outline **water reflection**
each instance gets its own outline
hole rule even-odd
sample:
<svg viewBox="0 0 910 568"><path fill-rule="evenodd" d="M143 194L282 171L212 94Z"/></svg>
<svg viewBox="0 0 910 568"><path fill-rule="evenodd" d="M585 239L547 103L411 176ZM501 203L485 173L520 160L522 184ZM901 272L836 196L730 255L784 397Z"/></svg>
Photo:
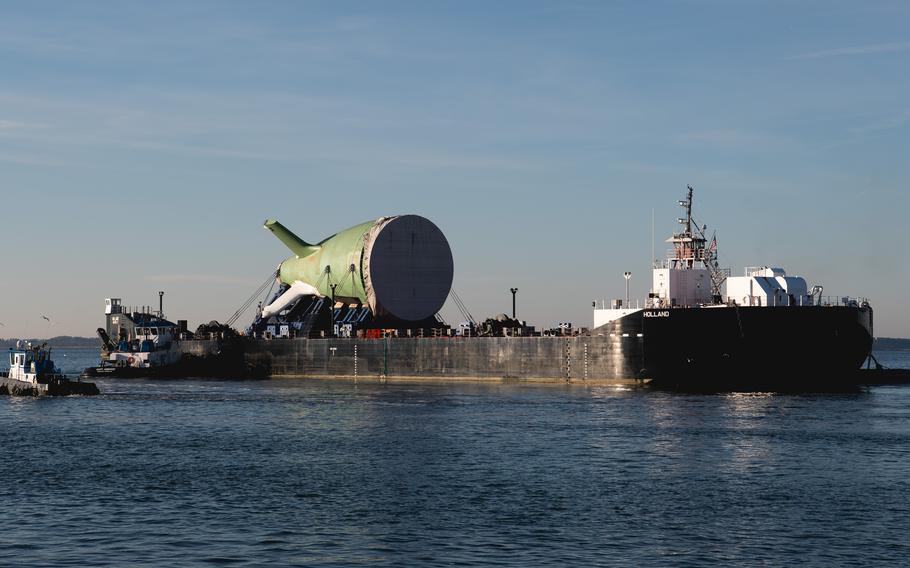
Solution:
<svg viewBox="0 0 910 568"><path fill-rule="evenodd" d="M905 478L910 452L910 387L875 388L858 394L698 393L597 385L393 384L290 380L237 383L225 381L108 381L100 399L45 401L0 399L0 422L17 434L5 438L0 475L42 481L0 489L1 564L158 565L260 562L279 565L332 562L342 565L600 565L616 559L618 564L794 564L816 550L825 564L900 564L909 552L902 535L910 520ZM40 550L12 546L44 534ZM59 531L59 526L79 526L80 531Z"/></svg>

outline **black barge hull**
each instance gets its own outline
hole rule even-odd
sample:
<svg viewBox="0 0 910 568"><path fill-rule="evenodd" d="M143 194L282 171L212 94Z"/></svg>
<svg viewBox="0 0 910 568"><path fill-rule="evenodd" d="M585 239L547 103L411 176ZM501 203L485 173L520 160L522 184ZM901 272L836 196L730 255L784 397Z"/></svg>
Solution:
<svg viewBox="0 0 910 568"><path fill-rule="evenodd" d="M826 306L810 307L723 307L667 310L645 310L635 315L648 346L643 355L643 373L662 383L682 386L700 383L724 385L751 384L788 387L817 386L856 382L856 373L870 352L873 344L871 307Z"/></svg>
<svg viewBox="0 0 910 568"><path fill-rule="evenodd" d="M247 364L266 369L271 376L423 378L435 379L479 379L612 382L646 381L674 386L701 386L736 387L751 384L800 388L856 382L856 373L872 346L872 310L868 307L722 307L639 311L593 330L590 335L565 337L532 337L337 339L253 339L246 349Z"/></svg>

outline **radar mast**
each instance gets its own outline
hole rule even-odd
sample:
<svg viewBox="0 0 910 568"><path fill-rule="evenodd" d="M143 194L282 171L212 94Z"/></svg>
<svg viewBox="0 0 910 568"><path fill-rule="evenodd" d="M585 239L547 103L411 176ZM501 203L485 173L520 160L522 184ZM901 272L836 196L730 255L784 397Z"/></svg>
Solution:
<svg viewBox="0 0 910 568"><path fill-rule="evenodd" d="M711 281L712 294L715 298L721 296L721 286L729 274L729 270L719 268L717 256L717 242L715 236L709 244L706 237L707 225L700 226L695 220L692 214L694 187L687 185L687 195L685 199L678 201L678 205L685 210L685 218L678 218L678 223L683 227L682 231L673 234L666 242L673 243L674 247L673 252L669 260L669 268L679 270L688 270L695 269L699 263L709 272Z"/></svg>

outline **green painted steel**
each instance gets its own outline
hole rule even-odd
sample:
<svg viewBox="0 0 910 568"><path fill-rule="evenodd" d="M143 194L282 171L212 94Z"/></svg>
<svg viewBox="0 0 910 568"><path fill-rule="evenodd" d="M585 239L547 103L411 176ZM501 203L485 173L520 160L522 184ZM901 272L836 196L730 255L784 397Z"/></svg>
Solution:
<svg viewBox="0 0 910 568"><path fill-rule="evenodd" d="M305 242L289 230L276 220L269 219L264 222L264 227L273 232L277 238L283 242L298 258L306 257L318 251L319 247Z"/></svg>
<svg viewBox="0 0 910 568"><path fill-rule="evenodd" d="M263 226L274 233L295 255L283 261L279 269L279 276L282 282L289 285L299 280L316 288L322 296L332 297L331 285L336 284L335 297L356 299L363 303L367 303L367 298L363 283L362 266L364 242L364 235L380 221L378 220L365 222L335 234L314 245L308 244L276 221L268 220Z"/></svg>

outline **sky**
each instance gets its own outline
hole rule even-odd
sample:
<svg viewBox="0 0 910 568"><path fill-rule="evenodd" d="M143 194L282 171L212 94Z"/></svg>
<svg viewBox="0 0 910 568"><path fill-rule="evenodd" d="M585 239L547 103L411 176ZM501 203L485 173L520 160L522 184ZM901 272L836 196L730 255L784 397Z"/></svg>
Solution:
<svg viewBox="0 0 910 568"><path fill-rule="evenodd" d="M631 296L644 299L650 288L652 211L659 257L664 255L688 183L695 187L695 217L717 235L721 263L740 275L744 266L775 265L823 287L827 295L868 297L874 307L876 336L910 338L910 249L906 242L910 194L910 2L720 0L515 2L5 2L0 5L0 260L0 337L91 335L103 322L104 298L119 297L128 305L156 305L158 289L165 291L165 315L198 323L229 318L289 253L261 224L275 217L307 241L317 241L347 227L381 216L412 213L432 219L448 237L455 261L454 288L477 320L511 310L510 287L517 287L518 316L541 328L565 321L591 326L591 301L625 296L624 271L632 271ZM451 300L441 313L450 324L462 319Z"/></svg>

